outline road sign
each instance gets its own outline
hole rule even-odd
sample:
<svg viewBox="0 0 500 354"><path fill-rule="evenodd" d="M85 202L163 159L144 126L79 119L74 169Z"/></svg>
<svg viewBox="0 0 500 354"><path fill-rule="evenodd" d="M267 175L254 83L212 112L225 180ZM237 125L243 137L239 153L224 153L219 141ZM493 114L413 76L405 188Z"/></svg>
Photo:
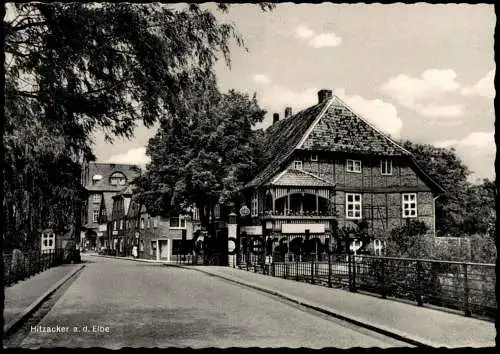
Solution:
<svg viewBox="0 0 500 354"><path fill-rule="evenodd" d="M241 207L239 211L240 215L244 217L250 215L250 209L245 205Z"/></svg>

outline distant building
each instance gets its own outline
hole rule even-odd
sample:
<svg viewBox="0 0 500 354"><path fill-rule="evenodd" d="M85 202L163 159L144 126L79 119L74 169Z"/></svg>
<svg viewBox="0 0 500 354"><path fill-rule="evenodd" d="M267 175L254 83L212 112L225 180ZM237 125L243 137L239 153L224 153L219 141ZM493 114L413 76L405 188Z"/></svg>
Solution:
<svg viewBox="0 0 500 354"><path fill-rule="evenodd" d="M112 220L113 197L125 189L135 177L140 174L140 168L135 165L123 164L101 163L90 162L84 165L82 171L82 183L87 192L87 198L83 206L81 242L83 247L92 249L104 247L110 247L109 238L107 227L108 220Z"/></svg>
<svg viewBox="0 0 500 354"><path fill-rule="evenodd" d="M113 215L109 229L112 236L112 244L111 248L115 250L118 255L128 256L132 255L132 248L136 245L139 258L175 261L180 254L184 251L189 253L192 249L192 241L195 231L200 228L196 212L192 215L180 215L169 217L163 217L158 215L152 216L148 211L145 205L138 204L136 197L132 195L127 208L126 198L129 194L123 193L115 196L115 201Z"/></svg>
<svg viewBox="0 0 500 354"><path fill-rule="evenodd" d="M433 234L435 227L435 199L444 192L417 164L411 153L403 148L357 114L329 90L320 90L318 94L318 103L293 115L287 108L285 119L280 120L278 115L274 114L273 125L267 129L267 147L273 157L271 161L244 189L248 215L240 218L240 238L244 249L246 236L267 236L272 246L268 250L285 254L292 251L308 231L312 237L317 238L325 245L332 236L336 228L347 226L363 221L367 223L369 233L378 243L386 237L392 229L405 224L406 220L415 219L424 222Z"/></svg>

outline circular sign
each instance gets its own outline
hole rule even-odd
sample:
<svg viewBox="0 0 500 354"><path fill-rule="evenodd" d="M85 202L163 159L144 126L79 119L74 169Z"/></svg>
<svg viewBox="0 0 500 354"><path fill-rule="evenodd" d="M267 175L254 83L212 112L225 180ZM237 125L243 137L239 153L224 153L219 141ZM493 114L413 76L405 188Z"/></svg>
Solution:
<svg viewBox="0 0 500 354"><path fill-rule="evenodd" d="M250 209L246 206L242 206L239 211L240 215L242 216L246 216L250 215Z"/></svg>

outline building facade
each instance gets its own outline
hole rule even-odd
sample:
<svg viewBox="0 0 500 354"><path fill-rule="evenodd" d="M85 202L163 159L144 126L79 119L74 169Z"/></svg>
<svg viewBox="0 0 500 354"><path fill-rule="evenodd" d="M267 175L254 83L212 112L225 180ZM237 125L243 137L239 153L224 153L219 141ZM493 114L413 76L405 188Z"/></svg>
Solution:
<svg viewBox="0 0 500 354"><path fill-rule="evenodd" d="M126 215L124 223L125 227L124 233L120 228L116 232L118 240L123 234L124 236L123 242L125 255L132 255L131 251L132 247L136 246L138 251L138 257L145 259L154 259L175 262L181 255L190 254L193 248L193 238L196 231L200 229L199 221L197 218L198 213L195 212L191 215L182 215L167 217L156 215L152 215L148 211L145 205L140 204L134 196L132 196ZM121 206L117 203L117 211L115 214L116 218L111 222L111 230L116 225L120 225L119 220L122 220ZM118 241L118 253L123 254L123 251L119 248L120 242Z"/></svg>
<svg viewBox="0 0 500 354"><path fill-rule="evenodd" d="M329 90L320 90L318 94L318 103L294 115L287 109L287 117L281 121L275 114L272 126L266 131L268 146L273 160L244 188L245 202L250 215L240 218L240 236L262 235L270 237L273 251L278 243L287 249L297 239L303 238L306 233L320 240L323 245L328 244L337 230L365 223L369 235L375 240L383 241L393 229L405 224L409 220L419 220L425 223L432 235L435 231L435 199L445 191L431 179L417 164L411 153L400 146L356 113Z"/></svg>
<svg viewBox="0 0 500 354"><path fill-rule="evenodd" d="M112 219L113 201L113 197L123 191L140 172L140 168L137 165L101 163L90 162L85 164L82 169L82 183L87 193L87 198L83 206L81 241L83 247L89 249L94 249L109 248L111 245L109 241L108 222Z"/></svg>

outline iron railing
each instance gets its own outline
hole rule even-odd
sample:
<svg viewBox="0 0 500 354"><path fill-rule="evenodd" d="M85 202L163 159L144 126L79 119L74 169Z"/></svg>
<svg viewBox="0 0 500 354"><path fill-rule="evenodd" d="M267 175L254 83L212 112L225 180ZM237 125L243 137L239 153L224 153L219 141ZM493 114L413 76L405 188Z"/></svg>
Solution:
<svg viewBox="0 0 500 354"><path fill-rule="evenodd" d="M56 250L44 251L34 251L26 252L16 251L8 253L3 253L4 271L4 286L8 286L17 282L18 281L23 280L52 267L57 266L70 261L79 259L79 255L70 255L66 249L54 249ZM71 252L79 252L76 250L71 250Z"/></svg>
<svg viewBox="0 0 500 354"><path fill-rule="evenodd" d="M270 263L261 260L246 259L237 266L242 269L278 277L357 292L361 291L379 295L383 298L390 297L414 301L420 306L427 304L463 311L466 317L472 314L489 317L495 316L497 307L495 293L496 276L494 264L442 261L435 260L369 256L348 254L295 255L289 254L284 257L275 253Z"/></svg>
<svg viewBox="0 0 500 354"><path fill-rule="evenodd" d="M198 254L194 255L190 254L183 255L172 255L171 260L177 264L190 265L221 265L221 261L222 259L221 254Z"/></svg>

